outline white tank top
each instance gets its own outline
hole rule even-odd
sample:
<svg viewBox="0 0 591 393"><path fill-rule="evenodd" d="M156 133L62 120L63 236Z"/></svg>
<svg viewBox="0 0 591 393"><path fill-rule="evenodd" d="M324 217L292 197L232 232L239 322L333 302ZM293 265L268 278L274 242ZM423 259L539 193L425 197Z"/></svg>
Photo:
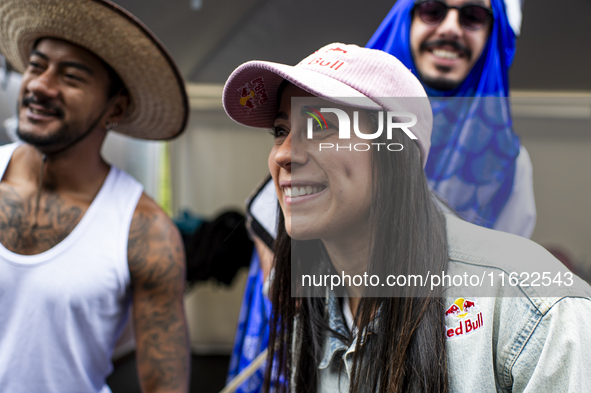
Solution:
<svg viewBox="0 0 591 393"><path fill-rule="evenodd" d="M111 392L104 380L112 371L111 357L116 341L127 321L130 302L130 277L127 259L128 234L133 214L142 192L142 185L113 165L99 192L79 223L67 237L51 249L36 255L22 255L11 252L0 244L0 392L24 393ZM4 173L17 144L0 147L0 179Z"/></svg>

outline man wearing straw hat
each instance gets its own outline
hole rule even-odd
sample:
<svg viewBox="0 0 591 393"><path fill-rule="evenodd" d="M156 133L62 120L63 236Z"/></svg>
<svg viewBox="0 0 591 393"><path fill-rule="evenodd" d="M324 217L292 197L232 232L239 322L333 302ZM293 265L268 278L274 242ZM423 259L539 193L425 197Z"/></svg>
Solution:
<svg viewBox="0 0 591 393"><path fill-rule="evenodd" d="M143 193L141 185L124 172L104 161L100 154L101 145L109 129L143 139L161 140L174 138L184 130L189 112L183 81L171 57L153 34L131 14L112 3L102 0L0 0L0 51L23 77L18 104L18 136L24 142L0 147L0 392L111 392L104 380L112 370L110 358L116 341L126 323L131 300L137 347L137 364L142 389L151 392L186 392L188 387L189 358L188 339L183 304L184 278L184 252L178 231L163 211Z"/></svg>

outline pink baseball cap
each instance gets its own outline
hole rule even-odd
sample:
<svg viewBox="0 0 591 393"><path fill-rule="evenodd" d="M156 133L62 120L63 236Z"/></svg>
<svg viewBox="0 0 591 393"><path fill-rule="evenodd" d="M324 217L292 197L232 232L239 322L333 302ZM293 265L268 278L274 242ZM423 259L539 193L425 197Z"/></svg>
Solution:
<svg viewBox="0 0 591 393"><path fill-rule="evenodd" d="M339 43L332 43L321 48L294 66L264 61L250 61L239 66L229 77L224 87L223 102L225 111L234 121L247 126L259 128L272 128L276 115L278 99L278 88L284 79L313 95L339 104L373 110L396 111L403 109L416 115L418 122L411 128L421 151L422 165L426 164L429 149L432 126L432 111L425 91L418 79L395 57L383 51Z"/></svg>

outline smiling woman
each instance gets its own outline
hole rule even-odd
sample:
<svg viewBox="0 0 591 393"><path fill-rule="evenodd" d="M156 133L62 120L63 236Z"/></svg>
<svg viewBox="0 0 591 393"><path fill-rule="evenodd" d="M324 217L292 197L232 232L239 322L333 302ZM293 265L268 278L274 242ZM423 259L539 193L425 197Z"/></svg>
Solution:
<svg viewBox="0 0 591 393"><path fill-rule="evenodd" d="M307 341L300 352L293 353L290 346L279 345L270 360L279 359L278 372L284 376L292 375L289 369L296 368L294 384L297 391L333 391L339 374L326 369L315 372L323 363L322 352L328 334L354 348L350 389L356 391L367 385L381 391L412 387L441 391L447 390L447 369L438 365L445 364L444 325L441 299L431 294L421 298L391 296L395 288L379 290L348 285L341 287L327 298L325 288L304 288L299 279L303 274L335 273L349 275L365 272L385 277L385 272L424 274L426 266L441 269L446 263L445 223L427 187L422 168L427 156L432 118L424 90L410 72L394 58L382 52L335 43L323 48L299 64L308 64L310 70L298 80L286 73L273 90L267 87L267 94L280 104L267 120L276 141L269 156L269 164L282 212L278 229L275 276L271 292L275 311L269 348L275 348L275 343ZM380 123L378 110L401 111L402 106L417 114L419 119L413 131L418 137L415 142L396 129L393 136L385 132L369 141L358 136L374 134ZM332 324L336 295L348 294L356 326L336 328ZM395 142L405 146L401 151L358 151L354 148L319 150L318 142L337 144L379 143ZM337 113L347 114L358 127L348 140L340 140ZM324 117L314 129L312 139L307 138L308 108L317 108ZM383 339L370 345L361 345L369 333L368 326ZM378 308L389 323L373 325ZM385 360L380 366L370 365L367 359L377 357ZM231 78L226 87L227 93L240 84ZM267 86L276 84L270 75L262 74ZM417 204L423 206L419 214L411 214ZM239 109L228 113L235 118L243 113ZM296 314L300 315L295 330L291 328ZM362 339L356 340L356 329L363 331ZM331 74L322 79L314 74L324 72ZM336 85L332 76L347 81ZM268 370L267 388L274 377ZM331 63L341 65L337 71L330 68ZM400 225L392 226L391 218L395 217ZM298 303L292 294L305 299ZM233 102L225 99L227 109ZM346 390L350 382L343 378ZM373 67L374 73L366 74Z"/></svg>
<svg viewBox="0 0 591 393"><path fill-rule="evenodd" d="M276 185L307 184L308 179L324 187L321 192L292 199L278 190L278 195L283 214L280 218L276 250L277 260L275 278L271 298L280 315L300 314L296 330L290 333L289 321L274 320L278 333L270 338L276 342L301 341L310 336L311 342L292 365L302 377L293 382L304 391L313 391L317 384L320 391L333 391L338 388L347 389L348 383L338 382L338 374L326 369L323 350L326 333L355 349L347 367L351 368L350 391L355 392L368 385L371 391L395 391L401 387L445 392L447 384L447 369L438 366L445 363L445 345L443 337L443 314L437 311L443 306L436 292L422 298L402 297L394 287L372 287L366 284L368 276L384 283L388 275L423 275L428 272L423 268L443 269L446 261L445 222L434 203L423 176L419 148L399 130L395 138L407 147L403 152L342 150L318 151L313 144L298 138L303 129L296 116L286 121L292 129L288 136L278 138L269 158L269 165ZM335 326L333 317L339 310L326 310L336 303L325 295L329 285L326 281L321 285L306 285L305 277L341 278L333 295L346 296L345 312L355 317L351 326ZM280 110L291 97L306 96L302 90L291 85L281 95ZM328 129L318 137L323 141L338 142L338 131ZM375 130L366 111L362 111L362 130ZM304 301L300 304L277 289L291 287L291 295L304 296ZM380 337L379 341L362 345L370 333ZM378 308L382 317L391 323L374 324ZM375 358L383 359L383 367L367 361ZM365 276L365 285L359 285L355 278ZM423 206L419 214L407 214L416 210L417 205ZM398 225L394 226L388 217L396 217ZM357 139L353 135L350 141L354 145ZM362 331L361 337L356 336L356 330ZM376 141L386 141L384 135Z"/></svg>
<svg viewBox="0 0 591 393"><path fill-rule="evenodd" d="M267 62L247 62L234 71L224 88L224 106L229 116L242 124L270 129L275 141L268 162L281 210L274 249L274 276L270 290L272 309L265 391L296 392L389 392L556 391L565 383L583 386L580 377L591 341L582 328L591 322L591 288L568 272L544 250L528 240L475 226L450 215L444 215L429 188L423 170L429 151L432 116L426 95L418 80L395 57L379 51L341 44L329 44L293 67ZM506 287L504 272L511 277L529 267L571 277L568 292L556 286L535 292L530 285ZM402 128L378 134L380 113L385 111L391 120L411 112L418 120L409 133ZM351 146L363 143L398 143L404 147L399 151L342 149L318 149L319 143L338 145L344 142ZM558 357L570 364L554 377L535 372L538 368L550 367ZM554 341L576 336L577 345L564 352ZM554 323L563 312L573 323L566 333ZM341 117L356 118L357 130L348 123L344 127ZM456 283L463 277L470 277L463 286ZM366 137L375 133L376 139L367 142ZM552 298L538 297L551 292Z"/></svg>

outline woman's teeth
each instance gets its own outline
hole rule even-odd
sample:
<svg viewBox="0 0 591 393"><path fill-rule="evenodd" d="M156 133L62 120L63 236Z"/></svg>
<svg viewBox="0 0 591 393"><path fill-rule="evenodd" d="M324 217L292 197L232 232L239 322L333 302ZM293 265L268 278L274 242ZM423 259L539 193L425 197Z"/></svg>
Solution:
<svg viewBox="0 0 591 393"><path fill-rule="evenodd" d="M456 59L460 56L457 52L453 52L442 49L435 49L431 52L437 57L438 57L446 59L452 59L450 60Z"/></svg>
<svg viewBox="0 0 591 393"><path fill-rule="evenodd" d="M317 193L322 190L326 187L317 187L307 186L305 187L298 187L284 188L284 192L286 196L291 197L295 197L313 194Z"/></svg>

